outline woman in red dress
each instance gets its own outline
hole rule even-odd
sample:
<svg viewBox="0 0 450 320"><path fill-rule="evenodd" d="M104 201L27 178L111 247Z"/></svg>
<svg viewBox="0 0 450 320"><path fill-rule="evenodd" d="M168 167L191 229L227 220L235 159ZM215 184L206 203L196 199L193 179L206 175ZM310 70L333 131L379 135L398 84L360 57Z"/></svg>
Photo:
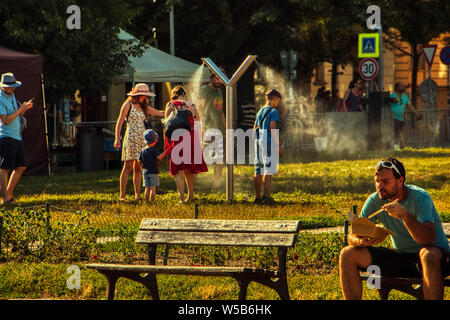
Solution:
<svg viewBox="0 0 450 320"><path fill-rule="evenodd" d="M184 181L186 181L188 192L188 199L186 202L194 202L194 191L195 175L199 173L208 171L206 164L204 160L201 146L199 133L202 130L194 130L194 128L200 125L200 116L194 104L186 99L186 92L182 86L177 86L172 90L171 101L166 105L165 118L168 119L170 115L175 109L182 110L186 110L190 111L189 120L191 129L172 141L166 137L166 144L169 149L170 155L170 162L169 173L175 177L176 184L180 199L180 203L185 203L184 186Z"/></svg>

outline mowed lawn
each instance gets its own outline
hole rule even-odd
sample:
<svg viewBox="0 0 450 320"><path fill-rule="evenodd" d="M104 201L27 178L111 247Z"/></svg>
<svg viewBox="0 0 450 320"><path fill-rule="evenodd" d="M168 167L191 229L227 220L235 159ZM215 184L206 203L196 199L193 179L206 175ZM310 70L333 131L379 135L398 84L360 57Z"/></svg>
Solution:
<svg viewBox="0 0 450 320"><path fill-rule="evenodd" d="M270 206L253 205L253 166L234 166L234 201L230 203L226 201L224 178L219 190L212 189L212 170L197 177L195 196L200 219L290 219L306 221L322 221L325 226L343 225L347 213L355 204L359 211L368 195L374 192L373 177L374 167L380 159L389 156L398 157L406 166L406 182L426 189L432 197L438 211L445 222L450 222L450 149L428 149L379 152L367 152L359 154L327 154L305 153L283 159L279 172L273 179L272 194L278 204ZM82 173L61 173L51 176L23 177L16 190L15 198L21 207L34 208L50 204L52 222L72 218L71 212L82 211L90 213L90 223L104 231L118 224L126 224L136 228L144 217L169 218L194 218L194 205L175 206L178 200L174 179L168 173L166 162L161 164L160 186L156 203L134 202L118 202L120 170ZM0 271L10 280L0 282L0 298L25 297L43 297L59 299L105 299L106 280L94 271L83 268L81 290L70 291L65 286L67 276L66 269L69 264L26 264L10 262L0 265ZM291 298L301 300L342 299L339 284L336 255L341 245L341 234L315 238L313 248L332 247L335 256L329 257L297 248L288 257L289 286ZM161 276L159 280L162 299L235 299L239 289L233 279ZM148 299L148 295L141 285L120 279L117 289L117 299ZM277 295L271 290L253 283L249 289L249 299L278 299ZM364 299L378 299L375 290L364 289ZM318 259L328 259L325 268L315 269ZM412 299L408 295L393 293L392 299ZM128 185L128 198L133 199L131 176ZM26 275L34 275L35 280L28 284ZM450 290L446 289L445 298L450 299ZM297 254L307 257L294 258ZM307 246L313 242L304 240Z"/></svg>
<svg viewBox="0 0 450 320"><path fill-rule="evenodd" d="M272 206L256 206L252 204L253 198L253 166L234 166L234 203L226 202L225 185L225 169L220 190L212 188L212 170L198 175L196 183L196 197L201 218L218 219L294 219L311 216L341 216L355 205L360 209L368 195L374 191L373 179L374 167L381 158L392 155L397 156L406 166L406 182L426 189L431 195L439 212L450 212L450 149L430 149L402 151L369 153L355 155L329 155L307 154L300 157L300 161L280 165L279 174L273 177L272 194L278 205ZM119 196L119 170L112 171L59 174L51 176L23 177L16 190L16 199L22 207L29 207L43 205L47 202L62 209L77 210L87 210L99 219L103 218L133 221L142 217L193 217L193 207L189 205L175 207L178 201L174 178L169 175L166 163L161 164L160 185L156 204L152 204L136 202L122 203L117 200ZM133 198L131 176L127 187L129 200ZM338 156L347 158L347 160L334 160ZM57 213L58 209L51 209Z"/></svg>

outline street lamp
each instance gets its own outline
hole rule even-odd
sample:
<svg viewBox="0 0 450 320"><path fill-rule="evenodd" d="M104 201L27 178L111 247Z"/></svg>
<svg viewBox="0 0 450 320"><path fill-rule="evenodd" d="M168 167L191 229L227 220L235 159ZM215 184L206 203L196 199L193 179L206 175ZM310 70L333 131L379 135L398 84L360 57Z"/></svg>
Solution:
<svg viewBox="0 0 450 320"><path fill-rule="evenodd" d="M202 58L203 63L219 78L226 88L226 171L227 175L226 184L227 201L233 201L233 163L234 159L233 140L233 106L234 92L233 88L240 78L255 60L257 56L255 55L249 55L235 72L230 80L223 71L209 58Z"/></svg>

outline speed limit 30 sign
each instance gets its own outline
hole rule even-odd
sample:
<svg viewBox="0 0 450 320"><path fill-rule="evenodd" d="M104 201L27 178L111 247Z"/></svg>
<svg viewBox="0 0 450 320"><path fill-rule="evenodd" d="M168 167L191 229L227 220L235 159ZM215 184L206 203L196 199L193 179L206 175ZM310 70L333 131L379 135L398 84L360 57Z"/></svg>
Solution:
<svg viewBox="0 0 450 320"><path fill-rule="evenodd" d="M361 77L365 80L371 80L376 77L376 76L378 72L378 64L376 60L372 58L366 58L361 61L361 62L359 66L359 72Z"/></svg>

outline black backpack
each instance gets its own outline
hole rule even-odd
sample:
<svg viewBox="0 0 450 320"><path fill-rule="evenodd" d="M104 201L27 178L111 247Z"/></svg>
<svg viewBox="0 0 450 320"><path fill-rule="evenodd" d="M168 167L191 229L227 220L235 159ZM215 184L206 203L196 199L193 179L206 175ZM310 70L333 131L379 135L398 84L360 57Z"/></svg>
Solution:
<svg viewBox="0 0 450 320"><path fill-rule="evenodd" d="M165 134L168 139L171 140L172 135L174 131L178 129L182 129L191 130L191 126L188 118L191 114L192 113L188 110L180 110L174 106L175 110L173 111L174 115L171 115L167 121L165 121Z"/></svg>

